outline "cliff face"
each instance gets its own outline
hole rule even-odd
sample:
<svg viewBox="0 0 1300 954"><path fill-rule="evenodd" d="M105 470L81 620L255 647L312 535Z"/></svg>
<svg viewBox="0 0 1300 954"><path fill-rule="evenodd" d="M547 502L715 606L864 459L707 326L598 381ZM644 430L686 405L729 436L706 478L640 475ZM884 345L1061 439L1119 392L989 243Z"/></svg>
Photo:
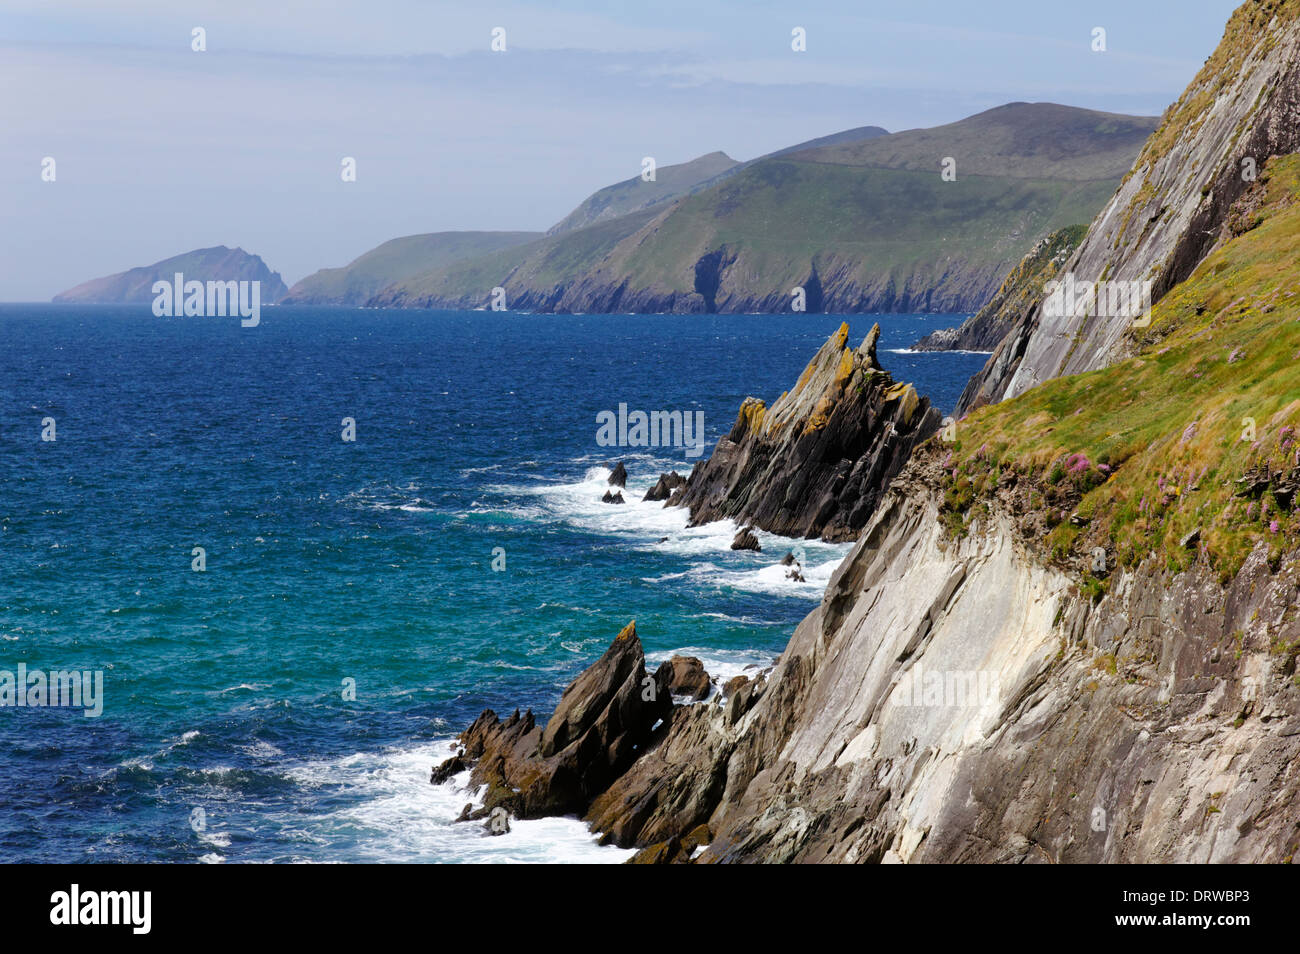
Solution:
<svg viewBox="0 0 1300 954"><path fill-rule="evenodd" d="M1081 282L1151 280L1154 301L1185 278L1225 238L1229 210L1253 182L1252 167L1262 167L1269 156L1289 154L1300 148L1300 4L1293 0L1249 0L1233 14L1220 45L1147 142L1119 190L1093 221L1087 236L1064 270ZM1037 300L1027 307L981 373L972 380L959 403L958 414L1016 395L1054 377L1103 367L1127 353L1132 319L1122 313L1094 315L1086 306L1048 317Z"/></svg>
<svg viewBox="0 0 1300 954"><path fill-rule="evenodd" d="M1025 258L1006 276L997 292L983 308L957 328L939 329L911 346L918 351L992 351L1004 338L1027 308L1041 299L1045 283L1055 278L1078 246L1087 230L1086 226L1073 226L1056 232L1038 242Z"/></svg>
<svg viewBox="0 0 1300 954"><path fill-rule="evenodd" d="M800 625L756 706L732 729L715 713L715 731L729 741L725 788L709 821L712 838L700 861L1262 862L1289 859L1300 841L1300 693L1293 680L1295 656L1277 654L1266 631L1293 643L1300 635L1292 603L1299 577L1294 560L1275 576L1258 553L1225 590L1203 570L1171 575L1148 563L1120 574L1097 606L1031 548L1008 515L994 511L958 541L941 530L935 454L910 466L828 587L821 606Z"/></svg>
<svg viewBox="0 0 1300 954"><path fill-rule="evenodd" d="M812 359L795 386L768 409L760 399L748 398L742 405L735 425L708 459L694 468L681 496L674 501L690 509L692 526L728 517L785 536L818 537L831 541L853 540L869 519L890 481L904 465L914 446L939 428L940 414L907 383L896 383L878 364L875 351L880 327L875 325L857 350L845 347L850 327L843 323Z"/></svg>

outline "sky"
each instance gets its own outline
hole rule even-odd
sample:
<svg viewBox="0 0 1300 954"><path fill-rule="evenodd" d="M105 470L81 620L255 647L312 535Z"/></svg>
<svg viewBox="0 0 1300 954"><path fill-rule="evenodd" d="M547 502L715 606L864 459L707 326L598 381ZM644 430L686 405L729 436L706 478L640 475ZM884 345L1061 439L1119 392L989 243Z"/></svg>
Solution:
<svg viewBox="0 0 1300 954"><path fill-rule="evenodd" d="M910 0L905 4L865 0L657 0L653 2L345 0L0 0L0 301L41 301L83 281L202 247L226 245L257 253L290 284L323 267L341 266L384 240L414 233L470 229L546 230L597 188L638 175L646 155L663 167L720 149L739 161L847 128L876 124L892 131L943 124L1012 101L1047 101L1109 111L1157 116L1180 94L1218 42L1236 2L1229 0L983 0ZM340 178L344 156L356 161L356 181ZM805 31L806 50L791 49L795 27ZM1096 27L1105 29L1106 51L1093 51ZM505 51L491 49L496 28L504 29ZM203 29L206 50L194 51L194 28ZM45 158L54 158L54 181L44 181Z"/></svg>

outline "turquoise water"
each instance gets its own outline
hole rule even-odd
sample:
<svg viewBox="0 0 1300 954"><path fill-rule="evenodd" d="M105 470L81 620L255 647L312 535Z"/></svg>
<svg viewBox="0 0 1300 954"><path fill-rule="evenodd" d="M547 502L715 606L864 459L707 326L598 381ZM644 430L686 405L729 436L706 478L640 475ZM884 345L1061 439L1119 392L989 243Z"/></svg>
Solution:
<svg viewBox="0 0 1300 954"><path fill-rule="evenodd" d="M451 822L469 795L427 783L429 766L445 756L448 741L484 708L551 710L561 690L633 617L651 660L687 650L723 678L777 655L847 548L807 542L808 583L792 583L775 564L793 542L764 536L762 554L730 552L731 525L685 530L685 514L639 500L661 471L693 464L681 448L600 448L595 414L618 409L703 411L709 446L729 429L744 396L777 397L842 319L829 316L554 316L271 307L253 330L223 318L155 319L147 307L4 306L0 319L0 668L103 670L103 715L57 708L0 708L0 738L10 767L0 780L0 843L8 861L389 861L622 860L625 852L597 848L576 820L521 822L503 839ZM882 363L949 410L983 356L890 353L964 316L849 317L854 342L880 320ZM610 464L627 461L629 505L600 504ZM356 420L356 442L342 440L343 418ZM45 417L55 418L55 441L40 440ZM206 570L192 570L194 547L205 548Z"/></svg>

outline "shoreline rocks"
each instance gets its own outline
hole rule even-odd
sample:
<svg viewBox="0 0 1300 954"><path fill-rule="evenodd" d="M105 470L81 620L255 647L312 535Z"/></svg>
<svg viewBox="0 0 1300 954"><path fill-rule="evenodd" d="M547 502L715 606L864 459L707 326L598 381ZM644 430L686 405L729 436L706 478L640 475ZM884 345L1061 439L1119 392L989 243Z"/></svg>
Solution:
<svg viewBox="0 0 1300 954"><path fill-rule="evenodd" d="M468 817L475 819L488 816L499 806L518 819L584 813L592 800L625 772L672 709L671 665L665 662L652 676L645 671L644 655L633 621L623 629L602 656L569 685L545 728L537 724L531 709L521 716L517 709L504 723L493 710L485 710L460 737L461 751L432 770L431 782L437 783L471 767L470 784L489 786L482 807Z"/></svg>

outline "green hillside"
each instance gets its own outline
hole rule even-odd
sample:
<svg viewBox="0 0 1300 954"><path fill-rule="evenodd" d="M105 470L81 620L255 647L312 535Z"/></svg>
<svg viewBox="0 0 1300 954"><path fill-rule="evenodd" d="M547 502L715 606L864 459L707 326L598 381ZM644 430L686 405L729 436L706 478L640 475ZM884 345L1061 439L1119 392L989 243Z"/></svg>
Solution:
<svg viewBox="0 0 1300 954"><path fill-rule="evenodd" d="M1040 239L1063 227L1091 220L1111 195L1157 120L1127 117L1049 104L1011 104L947 126L888 135L859 136L755 161L703 189L667 203L493 255L433 268L383 290L372 304L480 308L495 285L504 287L511 308L566 312L789 311L793 287L804 287L810 311L975 311L994 295L1005 276ZM946 181L939 173L945 156L957 159L956 181Z"/></svg>
<svg viewBox="0 0 1300 954"><path fill-rule="evenodd" d="M585 200L572 212L547 232L552 235L573 230L665 203L690 193L708 182L740 165L720 150L685 163L656 168L654 181L645 181L639 175L599 190Z"/></svg>
<svg viewBox="0 0 1300 954"><path fill-rule="evenodd" d="M1018 397L980 409L957 424L957 439L945 461L948 523L957 531L982 512L981 501L992 495L1014 495L1026 510L1045 510L1049 521L1041 530L1057 559L1084 566L1096 546L1107 550L1107 565L1134 565L1152 551L1163 556L1171 569L1183 569L1201 549L1225 580L1233 577L1252 548L1263 542L1274 555L1294 549L1300 539L1298 438L1300 429L1300 155L1271 160L1254 189L1240 200L1229 221L1233 238L1155 305L1149 327L1134 329L1135 357L1100 370L1050 381ZM1104 573L1086 578L1099 595L1106 586Z"/></svg>
<svg viewBox="0 0 1300 954"><path fill-rule="evenodd" d="M322 269L295 284L282 302L288 304L363 304L383 288L426 270L535 240L541 234L534 232L442 232L408 236L391 240L367 252L343 267Z"/></svg>

